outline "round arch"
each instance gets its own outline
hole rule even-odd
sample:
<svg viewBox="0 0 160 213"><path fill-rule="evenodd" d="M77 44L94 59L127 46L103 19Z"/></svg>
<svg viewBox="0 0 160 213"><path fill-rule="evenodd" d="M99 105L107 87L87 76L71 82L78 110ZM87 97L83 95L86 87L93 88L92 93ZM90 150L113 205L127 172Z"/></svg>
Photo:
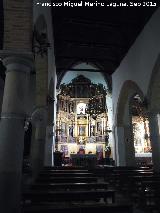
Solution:
<svg viewBox="0 0 160 213"><path fill-rule="evenodd" d="M104 73L100 72L104 78L106 82L106 84L108 85L108 89L111 93L112 89L112 81L111 76L106 73ZM64 70L58 73L57 76L57 89L59 88L62 80L65 75L69 70L68 68L68 70ZM94 62L87 62L88 66L89 65L96 69L103 69L103 67L101 65L93 63ZM70 68L74 67L81 64L86 63L86 62L82 62L78 61L73 63L70 65Z"/></svg>
<svg viewBox="0 0 160 213"><path fill-rule="evenodd" d="M128 81L125 81L121 89L118 101L117 107L116 118L115 139L115 147L117 159L117 164L123 166L131 166L135 165L135 155L133 137L133 132L131 123L132 121L130 112L131 104L130 104L133 97L137 94L139 95L142 101L144 100L144 96L142 91L136 83L130 80L126 80Z"/></svg>
<svg viewBox="0 0 160 213"><path fill-rule="evenodd" d="M143 102L144 98L144 96L142 91L136 83L130 80L126 80L128 81L125 81L121 89L121 90L118 100L117 107L116 118L116 122L117 126L120 126L124 124L124 119L125 111L127 103L129 104L131 99L135 96L134 95L138 94ZM128 106L129 108L129 105Z"/></svg>

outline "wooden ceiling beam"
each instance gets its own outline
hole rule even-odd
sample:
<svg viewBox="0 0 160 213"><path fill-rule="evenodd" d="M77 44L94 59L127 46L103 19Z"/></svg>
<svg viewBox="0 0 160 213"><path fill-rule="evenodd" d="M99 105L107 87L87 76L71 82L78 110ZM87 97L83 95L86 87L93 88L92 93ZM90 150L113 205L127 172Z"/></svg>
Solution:
<svg viewBox="0 0 160 213"><path fill-rule="evenodd" d="M93 42L78 40L71 40L60 38L61 39L56 39L56 42L63 44L62 43L77 45L79 46L83 45L89 47L105 48L113 48L124 49L125 51L126 47L127 46L123 46L118 44L114 44L99 42Z"/></svg>
<svg viewBox="0 0 160 213"><path fill-rule="evenodd" d="M91 57L87 56L89 57L85 56L87 57L77 56L66 56L59 55L55 56L56 58L57 59L62 59L71 60L75 59L73 60L86 61L84 62L91 61L101 61L105 62L106 60L106 62L109 61L113 61L114 63L119 61L115 60L117 59L111 58L105 58Z"/></svg>
<svg viewBox="0 0 160 213"><path fill-rule="evenodd" d="M81 72L85 71L90 72L98 72L107 73L107 70L97 69L83 69L73 68L69 68L68 71L76 71ZM57 68L58 71L62 70L66 70L66 68Z"/></svg>
<svg viewBox="0 0 160 213"><path fill-rule="evenodd" d="M95 27L112 28L121 28L123 26L127 26L125 25L133 27L134 26L132 25L137 26L137 21L134 21L130 19L127 23L126 19L124 20L119 19L117 22L117 20L115 21L104 21L98 20L98 21L94 19L83 19L79 17L75 17L77 18L67 18L57 19L56 22L60 22L66 24L87 25Z"/></svg>

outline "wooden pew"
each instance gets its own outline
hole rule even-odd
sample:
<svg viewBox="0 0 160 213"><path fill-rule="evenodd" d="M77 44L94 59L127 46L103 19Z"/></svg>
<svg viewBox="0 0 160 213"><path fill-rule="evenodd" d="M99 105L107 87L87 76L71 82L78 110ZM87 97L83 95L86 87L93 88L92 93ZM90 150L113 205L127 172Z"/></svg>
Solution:
<svg viewBox="0 0 160 213"><path fill-rule="evenodd" d="M43 191L34 191L28 192L23 195L23 199L24 203L28 202L35 203L58 202L62 202L85 201L99 201L102 197L106 203L108 201L108 197L111 201L111 203L115 203L115 190L100 190L92 191L88 190L86 191L53 191L49 192Z"/></svg>
<svg viewBox="0 0 160 213"><path fill-rule="evenodd" d="M55 190L53 191L58 190L91 190L106 189L104 190L108 189L108 183L54 183L48 184L44 183L38 184L36 183L31 186L31 190L51 190L49 191Z"/></svg>
<svg viewBox="0 0 160 213"><path fill-rule="evenodd" d="M62 173L79 173L77 172L84 173L88 173L89 171L90 170L84 169L77 169L75 170L71 169L73 170L69 169L48 169L50 170L46 169L44 169L40 172L43 173L57 173L55 172Z"/></svg>
<svg viewBox="0 0 160 213"><path fill-rule="evenodd" d="M139 170L143 169L141 170L146 170L150 169L148 170L153 169L151 167L147 166L117 166L113 167L113 170L132 170L141 169Z"/></svg>
<svg viewBox="0 0 160 213"><path fill-rule="evenodd" d="M39 176L40 177L50 177L48 178L53 177L77 177L75 176L82 177L91 177L95 176L94 174L86 172L76 172L78 173L74 172L75 173L71 172L72 173L68 172L62 172L64 173L60 172L55 172L51 173L47 172L42 172L44 173L40 173Z"/></svg>
<svg viewBox="0 0 160 213"><path fill-rule="evenodd" d="M44 167L43 166L43 170L89 170L85 167L79 166L80 167L72 166L52 166L54 167L50 166L46 167L48 166Z"/></svg>
<svg viewBox="0 0 160 213"><path fill-rule="evenodd" d="M48 206L44 205L40 206L41 205L27 206L29 207L25 208L24 213L62 213L98 213L96 212L105 213L133 213L133 208L131 204L106 204L99 204L93 205L95 204L89 205L83 205L85 204L75 205L69 206L65 204L65 206L61 205L57 206L47 205Z"/></svg>
<svg viewBox="0 0 160 213"><path fill-rule="evenodd" d="M113 167L105 167L104 170L104 179L108 181L110 180L113 181L118 178L118 176L126 175L124 176L130 175L134 175L135 172L135 176L136 175L141 172L142 173L150 173L150 174L154 171L149 167L127 167L121 166L115 167L111 166ZM117 174L117 178L114 178L114 173L116 177Z"/></svg>
<svg viewBox="0 0 160 213"><path fill-rule="evenodd" d="M160 198L160 179L155 179L155 180L151 178L150 180L143 180L139 185L139 189L137 195L137 202L139 206L145 209L149 209L153 211L154 210L160 210L159 202Z"/></svg>
<svg viewBox="0 0 160 213"><path fill-rule="evenodd" d="M81 182L86 183L97 182L97 178L95 177L78 177L80 176L72 177L63 177L59 176L61 177L38 177L36 181L38 183L83 183Z"/></svg>
<svg viewBox="0 0 160 213"><path fill-rule="evenodd" d="M108 190L108 183L96 182L98 181L97 177L103 177L107 169L107 173L110 174L113 168L105 169L98 169L90 170L83 168L63 168L55 167L57 168L48 167L43 169L35 184L32 185L29 190L24 193L23 195L24 213L52 213L73 213L87 213L91 212L93 213L99 211L102 213L132 213L132 206L124 204L115 204L115 190ZM100 174L97 175L97 170ZM58 207L56 206L58 201ZM110 201L112 204L110 205Z"/></svg>
<svg viewBox="0 0 160 213"><path fill-rule="evenodd" d="M109 176L105 178L105 181L109 181L112 185L113 184L118 187L124 187L129 184L130 184L131 181L134 181L135 184L135 181L139 181L145 177L152 177L154 176L153 172L139 172L135 171L137 172L131 171L133 172L127 172L117 173L113 173Z"/></svg>
<svg viewBox="0 0 160 213"><path fill-rule="evenodd" d="M153 172L154 171L147 170L149 171L143 171L142 169L138 170L137 169L135 170L117 170L115 171L113 170L112 174L108 175L110 176L105 177L105 181L109 181L110 183L115 185L117 187L124 187L131 183L132 184L136 182L137 181L139 181L145 177L147 178L155 176Z"/></svg>

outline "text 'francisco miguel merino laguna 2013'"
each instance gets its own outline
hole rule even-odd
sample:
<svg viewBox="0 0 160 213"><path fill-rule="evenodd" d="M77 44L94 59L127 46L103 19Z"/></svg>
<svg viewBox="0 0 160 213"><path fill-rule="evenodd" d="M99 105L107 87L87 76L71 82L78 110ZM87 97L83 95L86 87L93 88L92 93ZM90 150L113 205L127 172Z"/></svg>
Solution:
<svg viewBox="0 0 160 213"><path fill-rule="evenodd" d="M84 1L75 2L67 1L63 1L65 2L61 2L45 3L47 2L43 3L38 2L35 4L45 7L52 7L50 6L57 7L106 7L104 6L109 7L155 7L157 6L156 2L148 1L137 2L133 1L125 2L110 2L110 3L106 1L102 2L102 1Z"/></svg>
<svg viewBox="0 0 160 213"><path fill-rule="evenodd" d="M86 1L73 2L69 1L63 1L65 2L61 2L45 3L37 3L37 5L40 5L46 7L52 7L50 6L57 7L80 7L84 6L88 7L99 6L105 6L105 3L96 1L92 2Z"/></svg>

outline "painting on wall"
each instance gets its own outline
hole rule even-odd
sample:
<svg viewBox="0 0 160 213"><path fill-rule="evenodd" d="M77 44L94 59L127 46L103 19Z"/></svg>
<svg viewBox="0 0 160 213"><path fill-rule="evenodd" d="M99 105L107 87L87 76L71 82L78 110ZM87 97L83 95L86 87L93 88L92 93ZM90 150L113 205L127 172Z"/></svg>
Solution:
<svg viewBox="0 0 160 213"><path fill-rule="evenodd" d="M86 136L86 126L84 125L80 125L79 128L79 136Z"/></svg>
<svg viewBox="0 0 160 213"><path fill-rule="evenodd" d="M150 153L152 152L150 140L149 125L149 123L147 119L145 119L145 123L143 118L143 121L140 117L136 116L134 116L132 117L133 133L134 143L135 153L139 153L137 154L144 153Z"/></svg>

